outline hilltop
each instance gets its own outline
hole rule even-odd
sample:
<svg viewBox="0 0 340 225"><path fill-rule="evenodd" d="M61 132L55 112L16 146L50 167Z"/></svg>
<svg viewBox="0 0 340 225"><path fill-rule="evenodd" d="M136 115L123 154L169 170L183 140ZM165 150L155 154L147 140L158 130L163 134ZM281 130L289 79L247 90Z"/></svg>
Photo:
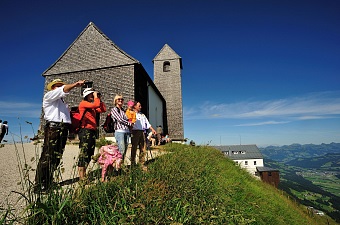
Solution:
<svg viewBox="0 0 340 225"><path fill-rule="evenodd" d="M337 224L327 216L321 217L314 215L303 206L293 201L283 192L271 186L256 179L242 169L216 149L205 146L191 146L176 144L169 144L163 149L169 153L152 160L148 165L148 171L144 172L137 166L124 171L121 175L113 177L108 183L94 183L72 193L68 190L45 198L41 198L37 208L33 208L31 223L41 223L46 224L50 223L61 224L66 221L70 224L164 224L247 224L299 225L304 224Z"/></svg>

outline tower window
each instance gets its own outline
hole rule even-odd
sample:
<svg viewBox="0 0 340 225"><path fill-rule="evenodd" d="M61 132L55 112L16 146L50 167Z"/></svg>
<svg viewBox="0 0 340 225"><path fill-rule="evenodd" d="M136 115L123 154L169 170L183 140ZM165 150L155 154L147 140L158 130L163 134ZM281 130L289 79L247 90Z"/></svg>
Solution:
<svg viewBox="0 0 340 225"><path fill-rule="evenodd" d="M169 72L170 70L170 62L169 61L165 61L163 64L163 72Z"/></svg>

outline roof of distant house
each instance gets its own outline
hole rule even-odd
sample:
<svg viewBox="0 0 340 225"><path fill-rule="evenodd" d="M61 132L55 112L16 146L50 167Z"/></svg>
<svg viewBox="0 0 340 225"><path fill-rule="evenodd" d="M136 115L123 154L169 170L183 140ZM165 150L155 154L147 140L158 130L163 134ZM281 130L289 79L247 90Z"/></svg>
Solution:
<svg viewBox="0 0 340 225"><path fill-rule="evenodd" d="M262 172L279 172L279 170L277 169L272 168L268 167L256 167L257 171Z"/></svg>
<svg viewBox="0 0 340 225"><path fill-rule="evenodd" d="M230 159L234 160L253 159L263 159L263 157L258 148L256 145L227 145L223 146L211 146L221 151L227 155Z"/></svg>

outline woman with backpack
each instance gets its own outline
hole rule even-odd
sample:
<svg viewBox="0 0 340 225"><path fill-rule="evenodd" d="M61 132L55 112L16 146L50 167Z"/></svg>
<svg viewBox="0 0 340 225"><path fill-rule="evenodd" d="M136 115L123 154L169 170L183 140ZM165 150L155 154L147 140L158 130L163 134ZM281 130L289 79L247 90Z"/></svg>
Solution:
<svg viewBox="0 0 340 225"><path fill-rule="evenodd" d="M124 109L123 108L124 100L122 95L116 95L113 103L115 106L111 111L111 115L113 120L115 121L114 126L115 133L114 133L117 144L118 144L119 150L123 157L123 163L125 156L128 145L128 139L130 131L130 128L133 127L133 123L129 122Z"/></svg>

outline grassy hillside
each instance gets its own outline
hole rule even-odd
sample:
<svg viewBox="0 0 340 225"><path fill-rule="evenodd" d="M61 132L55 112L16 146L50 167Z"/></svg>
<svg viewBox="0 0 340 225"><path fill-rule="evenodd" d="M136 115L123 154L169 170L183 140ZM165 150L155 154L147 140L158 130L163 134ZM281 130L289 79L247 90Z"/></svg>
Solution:
<svg viewBox="0 0 340 225"><path fill-rule="evenodd" d="M213 148L200 146L194 147L185 145L173 144L165 147L169 153L158 158L148 166L148 171L144 172L139 168L125 169L121 175L115 177L108 183L94 183L75 190L57 190L48 195L40 196L37 201L29 207L29 224L174 224L255 224L274 225L337 224L327 217L321 217L309 214L304 207L293 202L282 192L273 187L251 177L248 173L237 166L230 160L223 156L221 152Z"/></svg>
<svg viewBox="0 0 340 225"><path fill-rule="evenodd" d="M273 161L266 159L266 165L272 168L279 169L280 171L280 178L279 189L283 190L287 193L293 197L299 202L307 206L311 206L315 208L323 211L336 220L340 222L340 216L339 212L340 208L340 198L337 193L339 192L339 185L335 183L339 178L334 177L333 175L327 180L329 175L325 176L325 174L320 172L313 173L310 169L299 168L301 167L288 166L285 164Z"/></svg>
<svg viewBox="0 0 340 225"><path fill-rule="evenodd" d="M329 143L331 144L311 145L313 144L305 145L296 144L278 147L271 146L261 149L261 153L265 156L265 164L270 167L280 170L280 180L279 189L281 189L293 197L302 204L310 206L323 211L336 220L340 222L340 185L339 181L340 177L339 173L340 165L340 143Z"/></svg>

